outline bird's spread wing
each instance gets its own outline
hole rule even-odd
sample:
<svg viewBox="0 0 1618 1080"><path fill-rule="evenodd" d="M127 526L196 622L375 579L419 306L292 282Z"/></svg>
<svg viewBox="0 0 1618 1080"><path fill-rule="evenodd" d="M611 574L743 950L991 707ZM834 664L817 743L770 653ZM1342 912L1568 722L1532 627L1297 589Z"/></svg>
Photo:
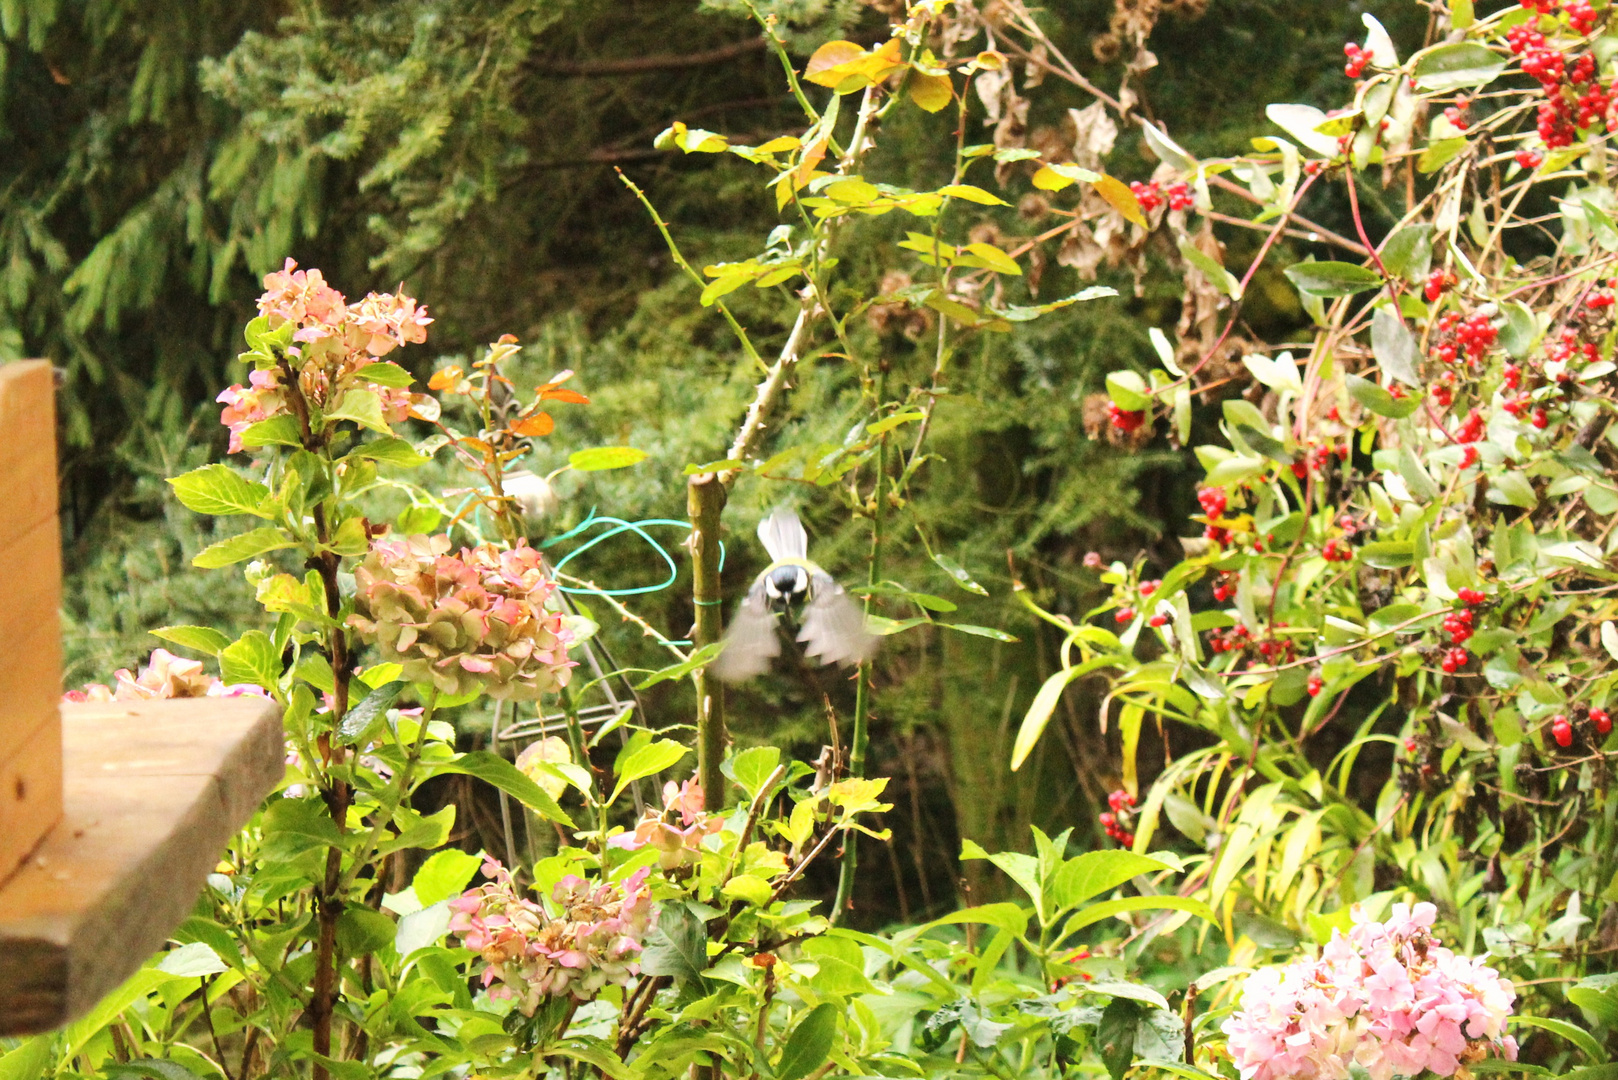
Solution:
<svg viewBox="0 0 1618 1080"><path fill-rule="evenodd" d="M758 526L758 537L774 562L807 559L807 535L796 513L790 509L778 508Z"/></svg>
<svg viewBox="0 0 1618 1080"><path fill-rule="evenodd" d="M867 630L863 614L852 598L825 572L817 567L811 571L810 598L805 606L798 641L805 643L805 654L823 664L836 663L847 665L864 662L874 656L879 639Z"/></svg>
<svg viewBox="0 0 1618 1080"><path fill-rule="evenodd" d="M776 629L777 615L769 609L764 586L764 578L761 574L737 609L723 640L723 648L708 670L721 680L728 682L740 682L768 671L770 663L782 650Z"/></svg>

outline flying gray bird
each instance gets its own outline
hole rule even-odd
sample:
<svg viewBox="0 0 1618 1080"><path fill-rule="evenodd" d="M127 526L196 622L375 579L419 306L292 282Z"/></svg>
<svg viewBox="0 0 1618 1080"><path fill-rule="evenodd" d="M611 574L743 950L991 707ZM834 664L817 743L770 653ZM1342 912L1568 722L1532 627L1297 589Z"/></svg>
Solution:
<svg viewBox="0 0 1618 1080"><path fill-rule="evenodd" d="M723 681L738 682L765 672L782 649L776 623L780 615L802 603L801 624L797 639L805 645L805 655L822 663L857 664L873 657L879 639L866 628L864 614L849 595L825 570L807 558L807 535L796 513L785 508L776 510L758 526L758 536L773 561L758 576L736 612L723 641L723 649L708 669Z"/></svg>

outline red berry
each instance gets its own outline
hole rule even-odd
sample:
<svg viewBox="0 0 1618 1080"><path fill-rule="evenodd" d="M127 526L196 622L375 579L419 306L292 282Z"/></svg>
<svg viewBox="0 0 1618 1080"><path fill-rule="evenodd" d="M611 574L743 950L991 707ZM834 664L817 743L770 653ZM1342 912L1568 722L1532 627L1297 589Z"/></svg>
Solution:
<svg viewBox="0 0 1618 1080"><path fill-rule="evenodd" d="M1198 491L1197 498L1206 516L1216 518L1222 516L1227 506L1227 494L1222 488L1214 487L1205 487Z"/></svg>
<svg viewBox="0 0 1618 1080"><path fill-rule="evenodd" d="M1571 726L1566 716L1562 714L1556 714L1551 721L1551 732L1558 746L1566 748L1572 744L1572 731Z"/></svg>
<svg viewBox="0 0 1618 1080"><path fill-rule="evenodd" d="M1533 427L1542 430L1546 428L1549 423L1549 419L1548 415L1544 409L1535 408L1532 413L1530 421Z"/></svg>
<svg viewBox="0 0 1618 1080"><path fill-rule="evenodd" d="M1600 735L1608 735L1612 728L1612 719L1605 709L1594 708L1589 711L1589 717Z"/></svg>
<svg viewBox="0 0 1618 1080"><path fill-rule="evenodd" d="M1139 587L1139 592L1142 597L1148 597L1154 593L1161 584L1161 579L1153 579L1141 583Z"/></svg>
<svg viewBox="0 0 1618 1080"><path fill-rule="evenodd" d="M1109 403L1108 409L1110 422L1115 427L1126 432L1132 432L1141 427L1145 420L1145 412L1141 410L1124 410L1115 403Z"/></svg>
<svg viewBox="0 0 1618 1080"><path fill-rule="evenodd" d="M1311 697L1318 696L1322 691L1324 685L1322 677L1318 674L1311 674L1308 679L1307 686L1307 692Z"/></svg>
<svg viewBox="0 0 1618 1080"><path fill-rule="evenodd" d="M1543 162L1543 155L1534 151L1524 150L1516 153L1515 160L1522 169L1529 171L1537 169Z"/></svg>
<svg viewBox="0 0 1618 1080"><path fill-rule="evenodd" d="M1114 813L1104 812L1099 815L1098 820L1103 827L1110 830L1115 826L1116 819Z"/></svg>
<svg viewBox="0 0 1618 1080"><path fill-rule="evenodd" d="M1403 746L1408 753L1414 754L1417 749L1417 744L1415 739L1411 737L1406 737L1403 742Z"/></svg>
<svg viewBox="0 0 1618 1080"><path fill-rule="evenodd" d="M1121 624L1131 622L1136 616L1136 612L1134 608L1126 606L1115 611L1115 621Z"/></svg>
<svg viewBox="0 0 1618 1080"><path fill-rule="evenodd" d="M1468 587L1463 587L1457 591L1459 599L1464 603L1474 607L1483 604L1487 598L1483 592Z"/></svg>
<svg viewBox="0 0 1618 1080"><path fill-rule="evenodd" d="M1167 615L1162 614L1158 614L1151 617L1149 621L1149 625L1154 628L1160 628L1168 623L1169 619Z"/></svg>
<svg viewBox="0 0 1618 1080"><path fill-rule="evenodd" d="M1465 648L1457 646L1446 650L1439 666L1447 673L1453 674L1468 663L1470 659L1470 654Z"/></svg>

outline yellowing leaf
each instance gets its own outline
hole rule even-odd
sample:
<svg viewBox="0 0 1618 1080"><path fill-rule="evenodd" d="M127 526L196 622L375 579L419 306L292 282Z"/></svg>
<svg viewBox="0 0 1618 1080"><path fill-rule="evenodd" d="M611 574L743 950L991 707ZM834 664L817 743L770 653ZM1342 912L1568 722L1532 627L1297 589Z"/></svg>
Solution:
<svg viewBox="0 0 1618 1080"><path fill-rule="evenodd" d="M835 87L843 76L835 70L865 56L866 51L852 41L834 40L821 45L810 58L805 69L805 78L815 84L828 87Z"/></svg>
<svg viewBox="0 0 1618 1080"><path fill-rule="evenodd" d="M825 157L827 146L827 138L822 138L805 150L802 155L798 166L794 173L793 182L794 188L800 189L809 183L815 173L815 168Z"/></svg>
<svg viewBox="0 0 1618 1080"><path fill-rule="evenodd" d="M829 184L824 190L824 195L840 203L851 204L867 203L880 197L881 193L875 186L857 177L852 177Z"/></svg>
<svg viewBox="0 0 1618 1080"><path fill-rule="evenodd" d="M912 100L926 112L935 113L946 107L953 99L954 94L952 82L947 76L929 74L915 70L911 77L910 91Z"/></svg>
<svg viewBox="0 0 1618 1080"><path fill-rule="evenodd" d="M777 153L799 149L802 145L801 140L791 136L780 136L765 143L755 148L757 153Z"/></svg>
<svg viewBox="0 0 1618 1080"><path fill-rule="evenodd" d="M1096 191L1127 220L1142 227L1148 227L1148 223L1136 197L1129 187L1121 181L1109 175L1103 175L1094 185Z"/></svg>
<svg viewBox="0 0 1618 1080"><path fill-rule="evenodd" d="M973 185L961 184L952 184L937 190L939 195L957 198L984 205L1009 205L1003 200L984 190Z"/></svg>
<svg viewBox="0 0 1618 1080"><path fill-rule="evenodd" d="M1074 180L1053 169L1050 165L1043 165L1034 175L1032 179L1033 185L1040 190L1053 191L1059 191L1073 184Z"/></svg>
<svg viewBox="0 0 1618 1080"><path fill-rule="evenodd" d="M547 413L540 411L520 420L512 426L512 431L516 434L521 436L542 437L550 434L554 427L554 419Z"/></svg>
<svg viewBox="0 0 1618 1080"><path fill-rule="evenodd" d="M1006 253L994 245L980 242L968 245L964 250L977 257L990 269L996 272L1021 276L1022 272L1020 266Z"/></svg>

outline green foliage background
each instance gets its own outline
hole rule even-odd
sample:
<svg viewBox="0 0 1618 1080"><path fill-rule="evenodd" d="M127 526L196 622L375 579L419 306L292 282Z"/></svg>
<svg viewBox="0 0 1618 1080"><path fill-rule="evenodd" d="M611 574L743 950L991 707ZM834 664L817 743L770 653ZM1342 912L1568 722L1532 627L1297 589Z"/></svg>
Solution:
<svg viewBox="0 0 1618 1080"><path fill-rule="evenodd" d="M506 331L521 336L533 379L570 367L595 404L566 411L536 466L549 469L579 446L627 442L652 453L636 470L567 481L555 533L597 511L627 518L684 515L683 465L721 456L755 379L713 311L703 310L614 168L644 186L696 265L753 254L777 217L745 163L652 150L652 137L675 118L740 137L768 137L800 122L772 58L750 49L721 62L679 63L754 37L735 0L387 0L249 5L213 0L3 0L0 12L0 359L45 355L62 370L63 503L69 566L70 684L143 660L153 625L198 622L228 628L248 617L250 597L188 567L210 536L167 496L163 479L223 453L214 394L241 376L232 359L261 274L290 254L352 295L404 283L438 318L425 355L463 356ZM1174 526L1190 508L1176 455L1164 449L1127 454L1083 437L1082 403L1107 369L1147 353L1147 327L1173 327L1178 284L1168 276L1043 321L1015 336L977 339L954 360L923 486L903 519L988 587L986 600L955 590L912 532L896 537L888 576L961 604L953 620L1004 628L1020 643L921 631L896 639L881 661L871 771L894 776L891 855L892 887L872 873L857 908L870 924L988 898L988 877L954 878L960 835L994 850L1022 846L1029 825L1088 823L1113 780L1110 749L1079 694L1069 694L1059 732L1015 778L1005 770L1013 727L1055 662L1054 639L1011 598L1011 566L1044 604L1086 607L1098 584L1080 564L1084 552L1175 559ZM1324 101L1361 10L1394 7L1299 0L1213 0L1200 20L1164 19L1151 42L1161 64L1138 81L1152 115L1196 152L1230 151L1261 129L1263 101ZM819 561L851 573L863 561L863 535L824 494L744 478L728 511L727 595L738 595L760 564L751 526L777 500L801 502ZM821 692L842 708L853 693L831 679L768 679L731 696L736 739L794 743L811 757L826 734ZM771 445L842 440L859 390L847 368L828 358L801 370ZM872 170L921 188L943 182L949 116L898 113ZM882 11L853 0L776 0L800 53L838 33L869 42L885 34ZM1051 36L1103 86L1119 74L1092 60L1088 42L1110 16L1111 0L1066 0L1046 6ZM627 543L599 548L574 566L613 586L658 580L651 553ZM854 229L840 254L874 284L891 269L874 254L901 224L885 217ZM678 636L692 621L687 576L636 605L652 622ZM1037 95L1031 130L1090 102L1071 87L1049 85ZM665 683L649 698L654 723L687 723L692 705L683 683ZM1271 327L1297 318L1290 292L1266 305L1263 278L1245 317ZM762 341L781 307L749 291L732 295ZM636 634L609 630L622 661L659 667ZM896 334L880 343L895 366L932 362ZM1070 271L1053 265L1041 289L1047 299L1073 290ZM983 216L1010 236L1034 231L1010 210ZM1337 228L1332 205L1309 213Z"/></svg>

